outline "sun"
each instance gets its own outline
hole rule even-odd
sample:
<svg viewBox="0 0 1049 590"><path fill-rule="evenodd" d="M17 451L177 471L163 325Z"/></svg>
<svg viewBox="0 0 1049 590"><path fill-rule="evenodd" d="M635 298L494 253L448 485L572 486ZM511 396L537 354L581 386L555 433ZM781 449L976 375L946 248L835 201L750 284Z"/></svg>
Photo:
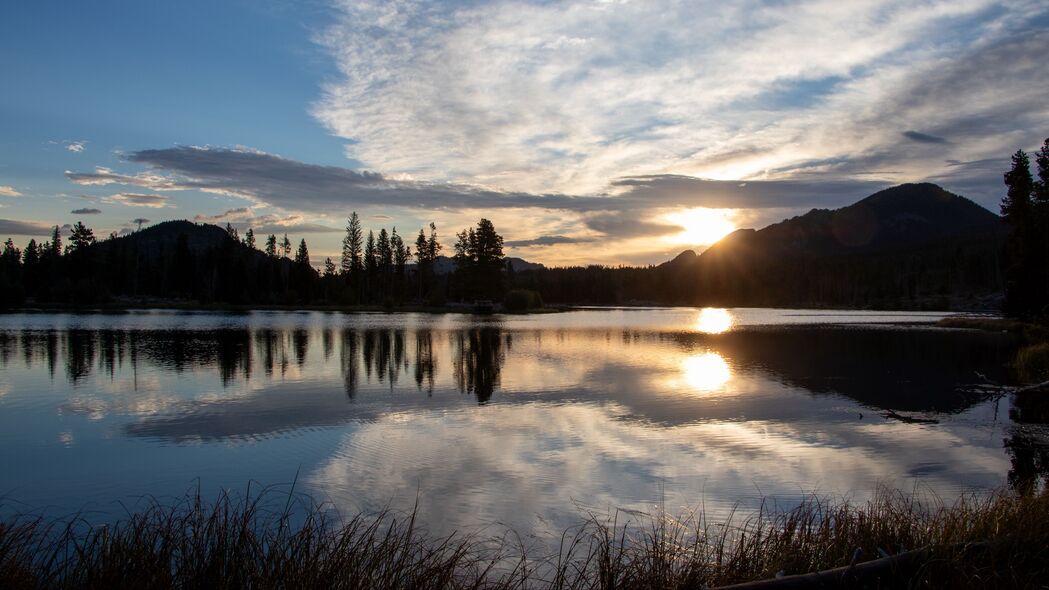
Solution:
<svg viewBox="0 0 1049 590"><path fill-rule="evenodd" d="M693 245L711 245L738 228L731 220L734 211L727 209L716 209L699 207L679 211L667 215L666 220L671 223L682 227L682 231L678 234L672 236L668 238L675 243Z"/></svg>

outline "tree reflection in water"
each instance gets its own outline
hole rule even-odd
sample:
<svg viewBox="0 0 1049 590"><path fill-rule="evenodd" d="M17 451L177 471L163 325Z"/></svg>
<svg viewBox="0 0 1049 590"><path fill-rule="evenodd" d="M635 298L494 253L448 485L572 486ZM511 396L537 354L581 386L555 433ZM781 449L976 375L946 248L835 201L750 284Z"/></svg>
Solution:
<svg viewBox="0 0 1049 590"><path fill-rule="evenodd" d="M1049 395L1041 391L1012 395L1010 413L1010 417L1013 423L1010 436L1005 440L1005 446L1010 456L1011 466L1008 475L1009 485L1021 493L1030 494L1049 488L1049 443L1046 439L1046 427L1049 423Z"/></svg>
<svg viewBox="0 0 1049 590"><path fill-rule="evenodd" d="M0 368L22 361L27 367L43 362L52 380L63 368L68 382L79 386L95 372L112 377L129 368L137 374L140 363L179 373L192 369L213 370L224 387L251 380L260 364L266 377L302 376L324 366L335 353L347 398L355 399L364 383L381 384L394 391L404 376L417 390L431 396L439 386L443 361L447 386L476 397L479 404L489 403L502 386L504 367L512 353L512 335L496 322L457 328L434 329L428 324L417 327L320 329L275 327L204 330L28 330L0 333ZM694 392L714 392L732 386L730 378L760 373L815 395L844 395L867 407L913 412L957 414L980 402L957 388L977 370L1001 382L1009 379L1002 371L1013 351L1009 344L994 337L925 330L849 330L824 327L696 333L651 334L634 330L581 333L554 332L558 348L575 338L576 346L611 345L627 356L681 354L680 369ZM1007 478L1016 490L1027 493L1049 486L1049 448L1046 427L1049 422L1049 395L1030 394L1012 397L1006 447L1012 465ZM641 414L656 412L653 400L622 398L619 403L636 403ZM606 367L595 363L593 371L632 370L614 363ZM536 331L535 343L550 332ZM634 371L639 378L649 378L647 373Z"/></svg>
<svg viewBox="0 0 1049 590"><path fill-rule="evenodd" d="M494 326L487 325L454 332L451 336L454 350L453 373L456 384L462 392L476 395L479 403L486 403L500 384L500 374L505 358L501 330Z"/></svg>

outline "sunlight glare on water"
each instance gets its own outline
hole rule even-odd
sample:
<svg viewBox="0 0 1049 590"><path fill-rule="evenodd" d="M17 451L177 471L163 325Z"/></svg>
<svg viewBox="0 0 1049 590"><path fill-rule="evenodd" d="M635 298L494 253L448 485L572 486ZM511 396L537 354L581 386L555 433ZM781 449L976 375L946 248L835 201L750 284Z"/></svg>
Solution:
<svg viewBox="0 0 1049 590"><path fill-rule="evenodd" d="M686 357L682 363L682 369L685 381L690 387L699 392L713 392L721 389L731 380L731 371L725 359L719 354L715 352L709 352L702 354Z"/></svg>
<svg viewBox="0 0 1049 590"><path fill-rule="evenodd" d="M700 311L696 324L696 329L701 332L709 334L718 334L723 333L732 328L734 322L732 316L726 309L718 308L705 308Z"/></svg>

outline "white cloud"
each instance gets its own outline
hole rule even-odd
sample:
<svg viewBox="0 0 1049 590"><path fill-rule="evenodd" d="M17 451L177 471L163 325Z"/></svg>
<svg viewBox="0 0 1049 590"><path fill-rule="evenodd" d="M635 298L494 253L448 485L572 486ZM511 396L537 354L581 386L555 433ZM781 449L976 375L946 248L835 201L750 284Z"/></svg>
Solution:
<svg viewBox="0 0 1049 590"><path fill-rule="evenodd" d="M18 197L23 194L17 190L13 187L8 185L0 185L0 196L13 197Z"/></svg>
<svg viewBox="0 0 1049 590"><path fill-rule="evenodd" d="M80 173L66 170L65 174L69 180L77 184L87 186L103 186L117 184L142 187L154 190L184 190L185 188L170 178L160 175L148 173L132 175L116 172L109 168L99 166L95 168L95 173Z"/></svg>
<svg viewBox="0 0 1049 590"><path fill-rule="evenodd" d="M103 198L101 202L137 207L160 208L167 207L169 198L163 195L151 194L127 193L119 193Z"/></svg>
<svg viewBox="0 0 1049 590"><path fill-rule="evenodd" d="M342 233L342 229L321 224L308 222L303 215L297 214L283 216L275 214L256 215L250 207L240 207L227 210L221 213L213 215L197 214L193 221L216 224L229 224L241 231L252 228L259 233L278 233L282 232L303 233Z"/></svg>
<svg viewBox="0 0 1049 590"><path fill-rule="evenodd" d="M385 174L477 184L504 190L590 194L605 190L611 180L623 176L676 173L720 179L787 178L812 171L849 176L833 165L874 154L884 156L862 170L880 181L921 180L945 171L945 159L977 160L1036 143L1049 108L1044 100L1049 78L1032 74L1049 39L1025 25L1046 9L1028 3L979 0L909 2L812 0L793 3L648 1L611 3L582 0L454 5L407 0L366 2L339 0L339 20L317 38L336 58L342 77L327 85L312 114L339 136L351 139L348 155ZM986 76L967 66L986 55L996 59ZM972 133L981 123L1002 121L997 133ZM907 140L904 131L945 140L921 143ZM974 75L970 85L951 75L967 71Z"/></svg>
<svg viewBox="0 0 1049 590"><path fill-rule="evenodd" d="M85 151L86 147L86 141L66 141L65 144L65 148L69 151L75 153L81 153Z"/></svg>

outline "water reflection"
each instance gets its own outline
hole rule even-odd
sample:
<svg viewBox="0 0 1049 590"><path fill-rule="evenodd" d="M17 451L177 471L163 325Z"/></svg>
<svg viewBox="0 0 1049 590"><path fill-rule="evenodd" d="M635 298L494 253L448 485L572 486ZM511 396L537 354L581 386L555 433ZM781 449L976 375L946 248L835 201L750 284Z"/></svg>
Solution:
<svg viewBox="0 0 1049 590"><path fill-rule="evenodd" d="M731 370L722 356L714 351L687 357L682 363L682 369L685 380L689 386L700 392L709 392L718 390L724 387L731 379Z"/></svg>
<svg viewBox="0 0 1049 590"><path fill-rule="evenodd" d="M500 384L500 372L505 359L501 330L494 325L459 331L452 336L454 347L454 379L461 391L475 395L480 403L487 402ZM507 335L507 350L511 347L511 337Z"/></svg>
<svg viewBox="0 0 1049 590"><path fill-rule="evenodd" d="M733 319L728 310L719 308L705 308L700 311L696 324L696 329L701 332L709 334L721 334L731 329L733 325Z"/></svg>
<svg viewBox="0 0 1049 590"><path fill-rule="evenodd" d="M1049 456L1043 443L1046 408L1028 399L1004 400L1004 411L971 386L986 377L1003 383L1015 345L1008 335L926 329L825 326L753 327L730 325L736 311L708 310L680 316L675 329L645 327L636 318L616 327L563 327L560 316L511 319L430 318L415 316L307 316L308 321L291 321L286 314L250 324L224 324L213 329L40 329L0 332L0 460L14 467L0 474L0 490L22 485L74 510L88 490L101 496L112 485L138 493L172 493L158 486L211 478L232 486L248 481L287 481L300 464L311 487L349 509L420 501L434 531L480 521L559 527L578 514L578 506L649 508L661 485L678 506L702 500L712 509L763 493L797 495L817 490L840 494L868 489L883 480L921 480L943 494L1008 482L1028 492L1049 482ZM938 424L909 424L883 418L884 409L938 420Z"/></svg>
<svg viewBox="0 0 1049 590"><path fill-rule="evenodd" d="M615 395L633 388L667 396L681 384L681 392L744 392L756 378L767 378L815 394L843 395L872 408L913 412L962 412L987 396L966 386L981 383L982 375L999 382L1009 381L1005 368L1015 348L1005 335L922 329L863 329L832 327L755 328L718 333L540 329L506 331L498 322L439 331L425 326L353 329L223 329L211 331L74 330L41 332L29 330L0 339L0 368L20 362L30 370L42 362L53 379L59 366L74 387L99 374L112 379L128 370L136 374L144 367L181 374L215 375L225 389L244 383L260 385L274 381L306 381L335 369L341 374L345 396L355 400L362 387L401 391L405 377L415 390L432 394L444 382L484 403L496 397L510 377L512 389L568 393L583 389L636 406L639 395ZM1016 408L1013 419L1034 415L1035 409Z"/></svg>

